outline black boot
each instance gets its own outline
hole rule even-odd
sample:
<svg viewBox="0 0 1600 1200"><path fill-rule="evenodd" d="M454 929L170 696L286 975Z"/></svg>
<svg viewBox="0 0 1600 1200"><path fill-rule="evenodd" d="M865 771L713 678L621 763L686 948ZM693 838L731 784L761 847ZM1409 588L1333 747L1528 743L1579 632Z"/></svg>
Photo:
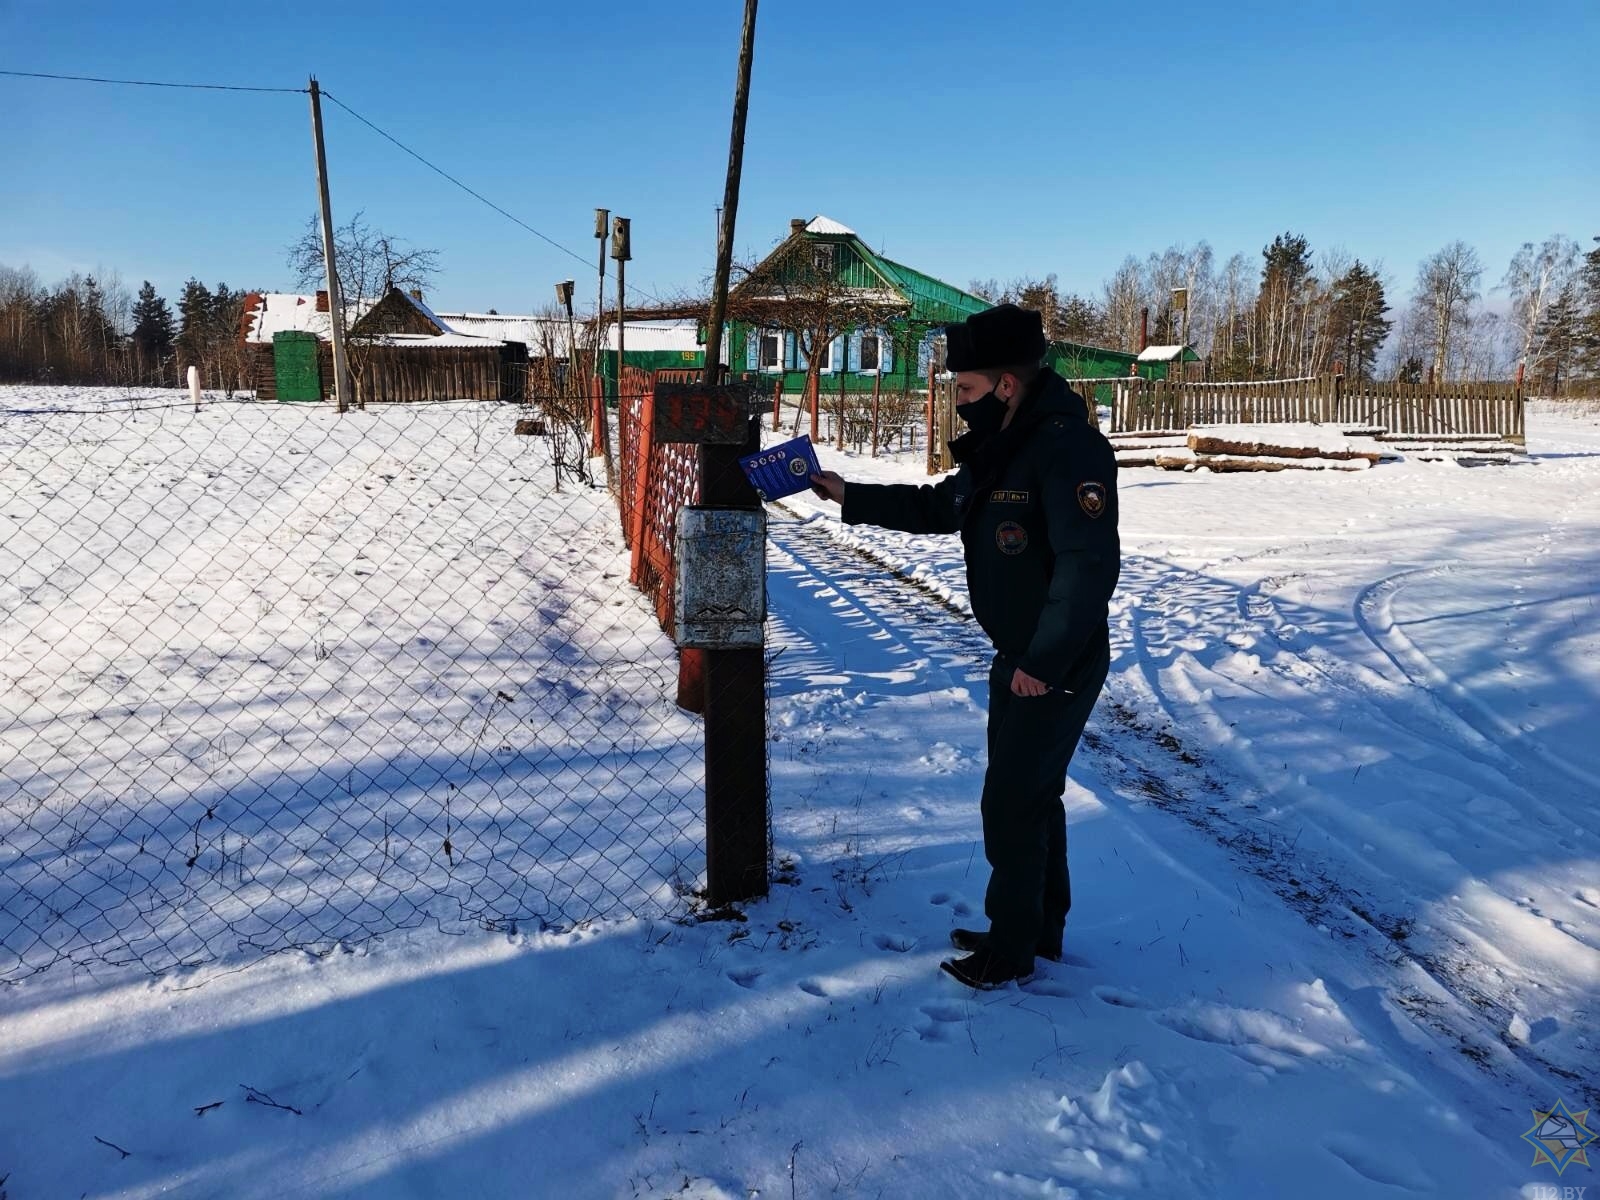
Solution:
<svg viewBox="0 0 1600 1200"><path fill-rule="evenodd" d="M1032 965L1021 967L998 958L984 949L973 953L963 958L940 962L940 969L965 985L976 990L993 990L1013 981L1029 978L1033 973Z"/></svg>
<svg viewBox="0 0 1600 1200"><path fill-rule="evenodd" d="M965 953L972 953L982 950L987 946L988 936L987 932L955 927L950 934L950 942L954 948ZM1035 956L1054 962L1062 961L1062 946L1059 940L1050 942L1042 942L1035 948Z"/></svg>

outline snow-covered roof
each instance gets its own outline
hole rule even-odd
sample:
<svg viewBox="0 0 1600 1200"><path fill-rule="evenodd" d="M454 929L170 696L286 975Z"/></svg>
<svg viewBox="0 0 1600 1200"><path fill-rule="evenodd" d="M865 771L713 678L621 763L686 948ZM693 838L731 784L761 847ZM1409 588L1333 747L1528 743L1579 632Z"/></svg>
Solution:
<svg viewBox="0 0 1600 1200"><path fill-rule="evenodd" d="M331 337L330 313L317 311L317 297L313 295L267 293L260 296L260 303L251 314L251 322L246 341L271 343L274 334L281 332L309 332L324 340Z"/></svg>
<svg viewBox="0 0 1600 1200"><path fill-rule="evenodd" d="M307 332L325 341L331 339L330 313L317 309L317 296L313 294L263 293L251 313L245 341L271 344L274 334L281 332ZM402 291L401 295L433 324L446 332L442 335L392 334L383 339L387 344L470 348L503 341L526 341L523 331L492 324L500 318L488 317L482 322L463 322L470 327L464 328L453 318L435 313L425 302ZM365 300L346 306L346 329L351 328L376 301ZM564 327L560 334L563 354L566 336ZM513 318L514 322L532 322L535 318Z"/></svg>
<svg viewBox="0 0 1600 1200"><path fill-rule="evenodd" d="M495 337L479 337L455 333L440 335L395 333L378 336L373 339L377 344L395 346L418 346L428 348L482 348L488 346L500 346L502 339Z"/></svg>
<svg viewBox="0 0 1600 1200"><path fill-rule="evenodd" d="M852 302L870 304L878 304L888 307L905 307L908 302L902 294L890 288L870 288L841 286L833 294L842 302L847 298ZM773 292L763 295L750 297L752 301L781 305L793 301L795 297L782 292Z"/></svg>
<svg viewBox="0 0 1600 1200"><path fill-rule="evenodd" d="M1137 354L1137 361L1144 362L1170 362L1179 360L1187 348L1181 345L1149 345Z"/></svg>
<svg viewBox="0 0 1600 1200"><path fill-rule="evenodd" d="M628 352L664 351L692 353L704 350L698 341L699 322L692 320L662 320L635 323L631 321L626 322L625 345ZM607 328L607 347L613 351L617 346L617 327L613 324Z"/></svg>
<svg viewBox="0 0 1600 1200"><path fill-rule="evenodd" d="M566 318L508 314L462 313L438 315L458 333L524 343L532 357L568 357L569 330ZM628 351L700 352L703 348L698 342L699 322L687 319L626 320L626 347ZM580 345L587 344L593 322L580 318L574 321ZM606 348L614 351L617 346L617 330L613 321L606 327Z"/></svg>
<svg viewBox="0 0 1600 1200"><path fill-rule="evenodd" d="M558 319L526 315L475 313L439 313L438 318L459 333L524 343L533 352L548 344L558 346L558 353L564 354L568 335L565 317Z"/></svg>
<svg viewBox="0 0 1600 1200"><path fill-rule="evenodd" d="M806 226L806 231L811 233L829 235L845 235L856 236L856 231L831 218L818 214Z"/></svg>

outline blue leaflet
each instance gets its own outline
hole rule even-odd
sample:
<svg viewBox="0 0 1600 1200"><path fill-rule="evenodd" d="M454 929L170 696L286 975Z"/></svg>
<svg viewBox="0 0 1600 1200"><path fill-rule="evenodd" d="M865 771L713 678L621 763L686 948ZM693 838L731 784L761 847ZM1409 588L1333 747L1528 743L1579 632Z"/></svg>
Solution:
<svg viewBox="0 0 1600 1200"><path fill-rule="evenodd" d="M747 477L763 500L774 500L806 490L810 487L809 475L822 471L808 435L764 450L757 454L742 457L739 462Z"/></svg>

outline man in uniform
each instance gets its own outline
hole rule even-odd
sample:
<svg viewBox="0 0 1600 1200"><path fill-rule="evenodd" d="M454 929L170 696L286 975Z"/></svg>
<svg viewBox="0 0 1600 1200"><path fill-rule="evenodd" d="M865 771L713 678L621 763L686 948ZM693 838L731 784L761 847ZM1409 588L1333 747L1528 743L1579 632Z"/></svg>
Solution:
<svg viewBox="0 0 1600 1200"><path fill-rule="evenodd" d="M991 873L984 904L990 930L953 929L951 943L967 955L942 963L942 969L970 988L989 989L1032 974L1036 956L1059 961L1070 898L1063 803L1067 768L1110 667L1107 610L1120 570L1115 456L1106 438L1088 420L1087 403L1041 362L1047 350L1040 314L1008 303L947 327L947 367L954 374L958 412L970 429L950 444L959 469L933 486L849 484L833 471L811 476L817 494L841 504L843 520L915 533L961 533L973 614L996 648L989 676L988 761L981 801L984 846Z"/></svg>

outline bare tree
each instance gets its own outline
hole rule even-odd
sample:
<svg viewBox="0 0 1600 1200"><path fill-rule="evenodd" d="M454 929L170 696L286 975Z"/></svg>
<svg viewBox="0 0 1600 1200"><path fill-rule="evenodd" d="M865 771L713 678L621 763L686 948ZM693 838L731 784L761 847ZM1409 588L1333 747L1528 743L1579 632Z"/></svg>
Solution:
<svg viewBox="0 0 1600 1200"><path fill-rule="evenodd" d="M1125 258L1110 280L1104 284L1102 308L1113 348L1134 351L1139 350L1140 324L1140 311L1143 293L1143 283L1139 262L1130 255Z"/></svg>
<svg viewBox="0 0 1600 1200"><path fill-rule="evenodd" d="M1531 242L1524 243L1513 257L1500 287L1507 292L1511 303L1509 322L1519 342L1518 360L1529 371L1538 373L1549 354L1540 335L1550 308L1576 274L1580 251L1575 241L1561 234L1554 234L1537 247Z"/></svg>
<svg viewBox="0 0 1600 1200"><path fill-rule="evenodd" d="M400 238L370 226L359 211L335 231L335 271L346 312L346 327L352 327L360 314L392 289L424 291L439 271L437 251L410 246ZM303 235L287 249L287 263L300 286L315 289L326 277L319 220L314 216L308 219ZM374 328L362 336L345 337L351 375L358 397L364 392L363 376L371 347L386 335Z"/></svg>
<svg viewBox="0 0 1600 1200"><path fill-rule="evenodd" d="M1473 382L1504 378L1508 373L1507 335L1509 331L1507 319L1497 312L1478 309L1461 322L1457 334L1457 344L1451 355L1458 377L1464 381Z"/></svg>
<svg viewBox="0 0 1600 1200"><path fill-rule="evenodd" d="M1434 379L1444 381L1454 363L1453 352L1459 350L1462 331L1467 328L1474 303L1480 298L1478 289L1483 269L1476 251L1464 242L1457 239L1420 263L1413 301L1419 321L1429 338Z"/></svg>

